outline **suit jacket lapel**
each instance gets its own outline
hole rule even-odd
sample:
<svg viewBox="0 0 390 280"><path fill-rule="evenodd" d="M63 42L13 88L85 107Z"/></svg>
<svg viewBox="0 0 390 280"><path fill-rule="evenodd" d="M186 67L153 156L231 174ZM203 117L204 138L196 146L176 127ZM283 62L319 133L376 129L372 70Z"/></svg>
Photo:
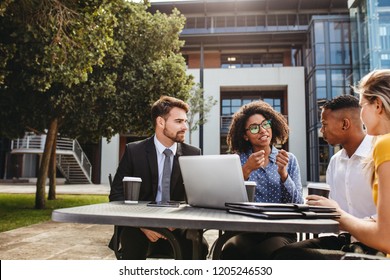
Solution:
<svg viewBox="0 0 390 280"><path fill-rule="evenodd" d="M154 137L150 137L146 146L147 157L151 175L152 189L154 198L155 198L157 194L158 182L158 171L157 158L156 149L154 143Z"/></svg>

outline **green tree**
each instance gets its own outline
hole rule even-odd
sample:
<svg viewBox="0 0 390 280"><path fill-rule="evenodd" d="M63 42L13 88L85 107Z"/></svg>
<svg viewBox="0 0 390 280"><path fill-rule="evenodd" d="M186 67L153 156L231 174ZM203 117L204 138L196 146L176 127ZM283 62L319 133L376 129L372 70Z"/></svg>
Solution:
<svg viewBox="0 0 390 280"><path fill-rule="evenodd" d="M189 135L189 142L192 143L192 132L196 131L199 127L199 125L204 125L208 120L208 114L211 110L213 106L217 104L217 100L215 100L213 96L209 96L208 98L204 98L203 94L203 90L198 83L197 85L192 88L190 96L188 100L188 104L190 105L190 110L188 113Z"/></svg>
<svg viewBox="0 0 390 280"><path fill-rule="evenodd" d="M50 158L55 157L55 140L58 135L86 141L97 140L103 136L109 139L115 134L130 131L135 134L144 135L152 131L149 114L149 107L160 95L164 94L186 99L193 82L185 73L185 64L179 50L182 43L179 39L179 34L183 27L184 19L176 10L171 16L158 13L154 15L147 12L147 4L134 3L123 0L23 0L10 3L0 19L0 50L9 49L7 53L2 52L0 61L5 66L0 69L5 81L0 85L0 118L6 122L0 122L0 134L10 138L21 137L26 130L40 132L47 131L47 138L37 181L36 208L45 208L45 184L50 164Z"/></svg>

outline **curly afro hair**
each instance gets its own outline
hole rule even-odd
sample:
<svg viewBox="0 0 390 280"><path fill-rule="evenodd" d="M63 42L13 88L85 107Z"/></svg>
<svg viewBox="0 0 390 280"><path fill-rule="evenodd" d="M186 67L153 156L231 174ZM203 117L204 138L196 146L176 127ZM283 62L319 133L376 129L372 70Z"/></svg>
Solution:
<svg viewBox="0 0 390 280"><path fill-rule="evenodd" d="M227 143L229 148L229 152L236 153L242 153L246 152L252 148L251 143L245 140L243 136L245 135L246 127L246 123L249 117L256 114L261 114L266 119L271 120L272 135L271 144L275 144L279 141L282 145L287 141L289 132L289 128L286 120L284 116L280 113L276 111L267 103L263 101L255 101L248 104L244 105L234 114L229 130L227 137Z"/></svg>

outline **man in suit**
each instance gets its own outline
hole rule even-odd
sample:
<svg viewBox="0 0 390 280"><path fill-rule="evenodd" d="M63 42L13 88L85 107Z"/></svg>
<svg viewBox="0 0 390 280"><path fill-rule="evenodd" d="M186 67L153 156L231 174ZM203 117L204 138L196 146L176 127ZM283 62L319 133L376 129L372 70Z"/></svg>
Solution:
<svg viewBox="0 0 390 280"><path fill-rule="evenodd" d="M200 155L200 149L184 143L185 137L185 133L188 129L187 122L187 113L190 107L183 101L172 97L162 96L159 100L154 103L151 110L152 119L155 130L155 135L142 141L127 144L124 154L120 162L111 187L111 191L109 197L110 201L124 201L124 195L122 179L126 176L140 177L142 181L139 197L139 201L165 201L170 200L181 201L186 200L186 196L182 177L179 164L178 157L188 155ZM151 252L157 251L164 254L171 254L172 250L166 238L158 232L144 228L122 227L120 238L123 259L146 259ZM184 259L190 259L192 255L192 241L186 238L186 231L181 229L170 229L180 243ZM163 187L163 181L167 179L163 176L166 157L170 157L171 170L169 191L165 191ZM166 156L164 151L167 149L171 150Z"/></svg>

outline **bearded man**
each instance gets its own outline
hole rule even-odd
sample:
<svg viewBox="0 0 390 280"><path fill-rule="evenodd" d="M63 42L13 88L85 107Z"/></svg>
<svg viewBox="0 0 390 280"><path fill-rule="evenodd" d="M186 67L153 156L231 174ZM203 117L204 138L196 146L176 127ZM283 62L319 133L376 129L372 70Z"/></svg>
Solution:
<svg viewBox="0 0 390 280"><path fill-rule="evenodd" d="M140 177L142 181L139 197L139 201L186 201L186 196L178 159L180 156L193 155L200 155L201 152L199 148L184 143L185 133L188 129L187 116L189 105L183 101L169 96L163 96L154 103L151 109L151 114L155 132L153 136L144 140L127 144L124 154L120 162L112 184L109 197L110 201L124 201L124 195L122 179L126 176L135 177ZM122 259L145 259L156 250L159 254L172 254L172 249L169 243L163 235L155 231L145 228L121 227L119 238L120 238ZM186 238L186 230L180 229L170 229L180 243L183 259L190 259L192 255L192 241ZM170 164L171 174L167 176L164 167L165 163ZM203 245L206 257L207 251L207 244L204 239ZM168 190L162 185L168 180Z"/></svg>

